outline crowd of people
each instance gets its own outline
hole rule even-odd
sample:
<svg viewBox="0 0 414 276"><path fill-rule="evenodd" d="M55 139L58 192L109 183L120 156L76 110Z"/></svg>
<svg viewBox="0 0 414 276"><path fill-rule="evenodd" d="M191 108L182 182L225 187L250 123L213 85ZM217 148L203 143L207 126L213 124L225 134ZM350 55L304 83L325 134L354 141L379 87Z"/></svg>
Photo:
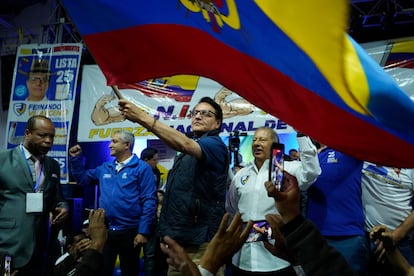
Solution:
<svg viewBox="0 0 414 276"><path fill-rule="evenodd" d="M280 142L278 134L270 127L260 127L254 132L251 149L254 160L233 174L229 185L229 150L219 136L224 115L220 105L208 97L203 97L194 107L191 113L191 133L184 134L164 124L134 104L124 99L119 99L119 113L126 119L144 126L167 145L179 153L169 171L165 185L161 185L158 164L158 150L150 147L142 150L140 157L133 153L135 137L131 132L123 130L114 131L108 148L113 159L93 168L86 168L81 146L77 144L70 147L68 151L71 172L78 185L99 185L99 209L89 211L87 229L67 232L63 255L57 256L51 248L69 212L60 184L60 168L58 162L46 155L53 145L55 129L53 122L45 116L35 115L28 120L22 144L0 153L0 255L11 256L13 275L113 275L117 257L122 275L138 275L142 270L148 275L414 275L414 246L411 233L414 227L414 214L412 206L414 191L414 169L385 167L356 159L317 142L299 131L297 137L299 149L284 161L282 190L269 181L270 155L272 144ZM144 268L140 267L140 252L144 252Z"/></svg>

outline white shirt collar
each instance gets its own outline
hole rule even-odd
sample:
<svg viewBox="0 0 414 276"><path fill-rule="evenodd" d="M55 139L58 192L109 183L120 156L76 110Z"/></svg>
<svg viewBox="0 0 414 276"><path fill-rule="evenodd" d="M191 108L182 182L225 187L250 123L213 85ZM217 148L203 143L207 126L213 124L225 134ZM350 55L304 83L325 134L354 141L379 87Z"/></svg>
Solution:
<svg viewBox="0 0 414 276"><path fill-rule="evenodd" d="M32 153L21 144L21 148L25 156L26 160L30 159L32 155L33 157L34 155Z"/></svg>
<svg viewBox="0 0 414 276"><path fill-rule="evenodd" d="M130 157L125 160L121 162L120 162L116 160L115 159L116 169L117 172L125 166L130 162L133 156L132 154Z"/></svg>
<svg viewBox="0 0 414 276"><path fill-rule="evenodd" d="M130 157L125 160L121 162L120 162L116 160L115 161L116 164L120 164L125 165L129 163L133 157L133 155L130 156Z"/></svg>

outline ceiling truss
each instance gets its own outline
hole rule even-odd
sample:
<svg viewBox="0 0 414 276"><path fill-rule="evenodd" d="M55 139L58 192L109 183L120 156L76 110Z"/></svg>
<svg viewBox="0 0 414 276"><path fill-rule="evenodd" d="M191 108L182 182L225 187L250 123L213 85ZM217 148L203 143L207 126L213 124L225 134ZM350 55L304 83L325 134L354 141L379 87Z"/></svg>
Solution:
<svg viewBox="0 0 414 276"><path fill-rule="evenodd" d="M351 12L349 30L350 35L354 37L359 42L364 42L394 38L405 36L410 36L414 35L414 0L353 0L351 4Z"/></svg>

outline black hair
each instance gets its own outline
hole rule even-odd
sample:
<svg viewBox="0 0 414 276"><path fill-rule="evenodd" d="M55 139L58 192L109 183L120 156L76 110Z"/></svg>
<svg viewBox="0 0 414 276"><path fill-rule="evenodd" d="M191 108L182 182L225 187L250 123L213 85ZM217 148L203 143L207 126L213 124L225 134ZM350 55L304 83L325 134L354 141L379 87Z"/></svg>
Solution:
<svg viewBox="0 0 414 276"><path fill-rule="evenodd" d="M85 233L83 231L79 230L72 230L71 232L66 235L66 239L65 244L66 248L67 248L74 243L74 238L79 235L84 235L86 237Z"/></svg>
<svg viewBox="0 0 414 276"><path fill-rule="evenodd" d="M148 160L152 159L154 155L158 153L159 151L157 149L152 147L147 147L149 148L145 148L141 153L140 158L145 161Z"/></svg>
<svg viewBox="0 0 414 276"><path fill-rule="evenodd" d="M50 118L47 117L43 115L35 115L31 117L30 117L27 122L26 127L27 130L32 131L36 128L36 123L39 119L43 119L48 121L52 123L53 125L53 123Z"/></svg>
<svg viewBox="0 0 414 276"><path fill-rule="evenodd" d="M203 103L207 103L211 105L215 110L216 115L216 119L218 119L220 123L220 128L223 120L223 113L220 105L213 100L212 98L208 97L202 97L198 103L198 104Z"/></svg>

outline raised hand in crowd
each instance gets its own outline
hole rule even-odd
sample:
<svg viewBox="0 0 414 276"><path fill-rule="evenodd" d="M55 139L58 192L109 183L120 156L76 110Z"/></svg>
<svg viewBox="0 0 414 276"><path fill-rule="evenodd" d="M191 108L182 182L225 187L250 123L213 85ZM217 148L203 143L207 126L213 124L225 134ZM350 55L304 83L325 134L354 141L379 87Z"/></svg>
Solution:
<svg viewBox="0 0 414 276"><path fill-rule="evenodd" d="M383 225L379 225L372 228L369 234L370 238L375 241L378 246L375 253L378 254L378 260L383 262L386 259L393 267L399 275L414 275L414 269L396 247L396 244L392 235L392 231Z"/></svg>
<svg viewBox="0 0 414 276"><path fill-rule="evenodd" d="M91 243L89 248L92 249L97 250L100 254L101 252L102 254L104 245L107 239L107 232L108 232L107 228L105 224L105 213L104 209L99 209L95 210L92 210L89 214L89 225L88 232L91 239Z"/></svg>
<svg viewBox="0 0 414 276"><path fill-rule="evenodd" d="M192 276L201 275L196 265L190 258L184 248L179 245L175 240L168 236L164 236L163 241L160 245L161 249L164 253L168 255L167 262L171 265L175 267L184 275Z"/></svg>
<svg viewBox="0 0 414 276"><path fill-rule="evenodd" d="M81 154L82 152L81 146L78 144L77 144L73 146L68 150L69 154L71 157L75 157Z"/></svg>
<svg viewBox="0 0 414 276"><path fill-rule="evenodd" d="M289 173L284 172L283 183L284 188L283 191L279 191L272 182L268 181L264 183L268 193L268 196L273 197L275 200L276 207L279 212L281 216L282 222L285 224L297 217L300 213L300 194L297 179Z"/></svg>
<svg viewBox="0 0 414 276"><path fill-rule="evenodd" d="M284 225L281 215L273 214L266 215L266 220L269 224L272 230L272 236L275 240L275 242L271 243L267 240L263 240L265 248L275 256L279 257L288 261L293 265L297 265L297 260L295 256L287 249L285 244L283 235L279 229Z"/></svg>
<svg viewBox="0 0 414 276"><path fill-rule="evenodd" d="M242 222L240 213L237 213L233 218L229 226L228 223L230 216L227 212L223 217L218 231L210 242L203 256L200 261L200 266L214 274L216 273L222 264L230 259L241 247L247 238L253 225L252 221L247 222L247 224Z"/></svg>
<svg viewBox="0 0 414 276"><path fill-rule="evenodd" d="M283 191L281 191L271 182L264 182L269 196L275 198L275 203L280 215L274 214L267 214L265 217L272 229L272 235L275 240L274 244L272 244L265 239L264 244L265 248L274 255L289 261L293 265L297 264L296 258L286 247L283 236L280 230L282 226L298 216L300 213L300 194L297 181L295 177L285 172L283 179Z"/></svg>
<svg viewBox="0 0 414 276"><path fill-rule="evenodd" d="M297 178L284 171L283 187L285 187L283 191L279 191L272 182L264 182L269 196L274 198L276 206L281 216L280 218L273 215L266 215L266 219L272 228L272 233L276 233L276 237L280 234L278 241L284 246L274 248L267 246L270 252L281 252L287 253L289 258L293 259L297 258L297 262L306 275L353 275L355 274L349 266L341 254L329 245L314 224L304 218L300 212L300 194ZM279 238L283 235L284 239ZM286 251L283 247L286 247Z"/></svg>
<svg viewBox="0 0 414 276"><path fill-rule="evenodd" d="M200 261L201 270L206 270L212 274L216 274L220 267L232 257L234 253L238 251L247 238L249 232L253 225L252 220L244 224L239 213L236 214L230 224L229 226L228 223L230 217L227 212L223 217L219 228L216 234L214 235ZM161 250L169 256L167 260L169 264L173 265L184 275L200 275L196 265L192 262L183 248L170 237L166 236L162 245L161 243Z"/></svg>

